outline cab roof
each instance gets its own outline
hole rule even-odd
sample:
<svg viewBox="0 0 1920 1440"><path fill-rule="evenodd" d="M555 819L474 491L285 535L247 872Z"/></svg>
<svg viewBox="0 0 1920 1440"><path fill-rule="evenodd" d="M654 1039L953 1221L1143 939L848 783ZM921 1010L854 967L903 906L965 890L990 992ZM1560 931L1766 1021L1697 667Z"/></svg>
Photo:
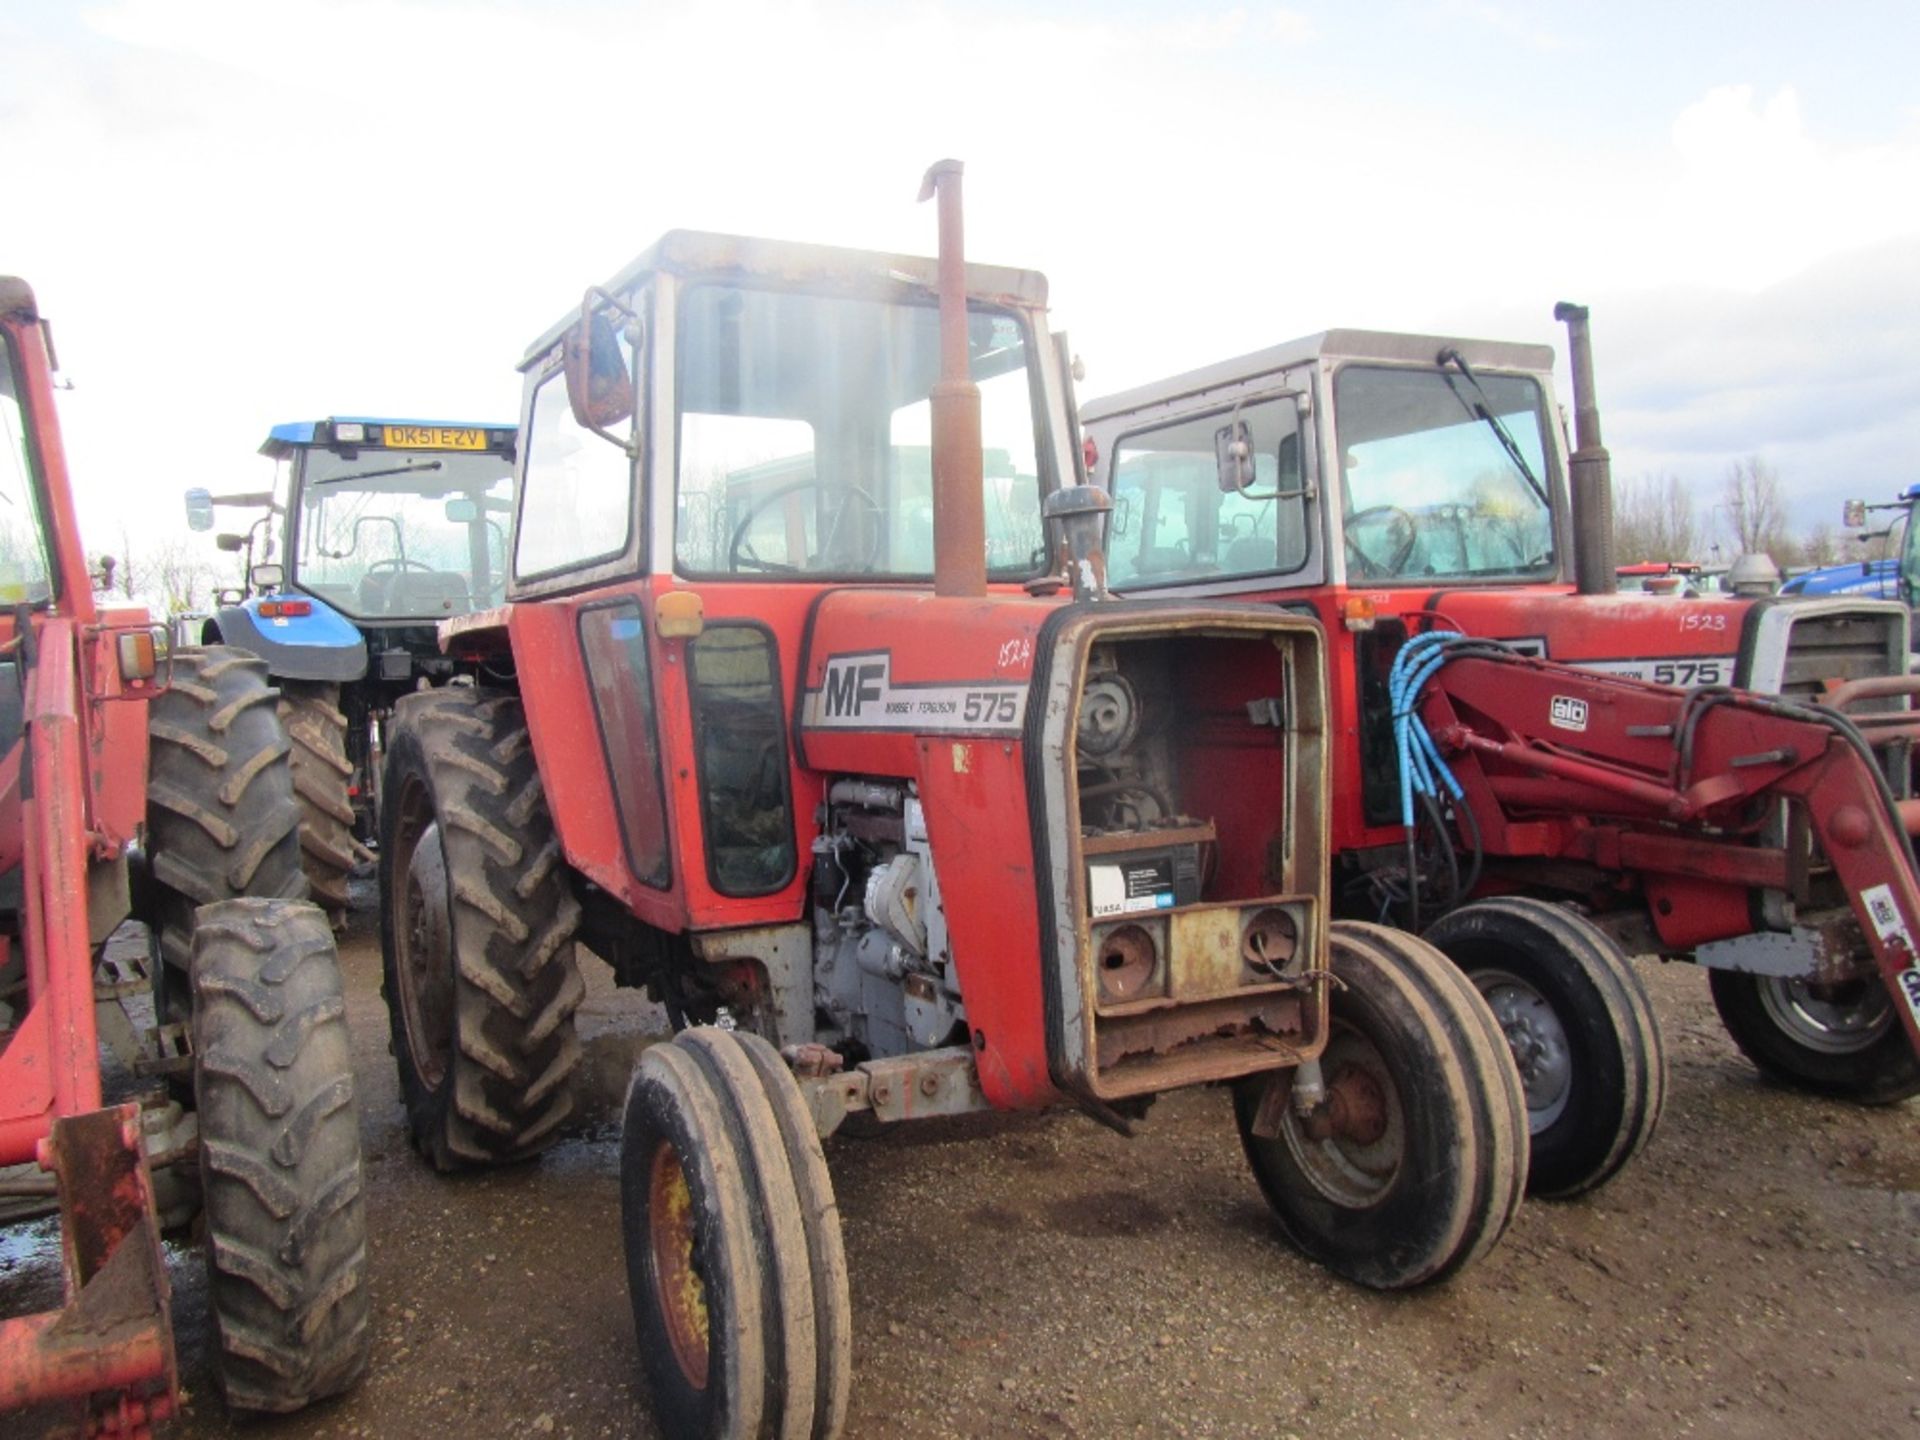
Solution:
<svg viewBox="0 0 1920 1440"><path fill-rule="evenodd" d="M513 431L518 427L513 423L434 420L413 418L340 415L317 421L288 422L273 426L258 453L277 459L286 458L296 449L331 443L317 435L321 426L330 428L342 422L371 425L455 429L480 429L492 431Z"/></svg>
<svg viewBox="0 0 1920 1440"><path fill-rule="evenodd" d="M932 294L937 288L937 262L934 258L688 230L670 230L600 287L615 295L625 294L651 274L698 275L790 286L809 285L822 291L885 296L906 289ZM1046 278L1037 271L970 263L966 266L968 291L973 297L1044 308L1047 298ZM579 317L577 309L570 310L528 347L520 367L524 371L548 353Z"/></svg>
<svg viewBox="0 0 1920 1440"><path fill-rule="evenodd" d="M1550 374L1554 360L1553 347L1544 345L1356 329L1331 329L1080 404L1082 421L1093 421L1194 395L1310 362L1356 360L1434 366L1440 350L1455 348L1473 369L1521 371Z"/></svg>

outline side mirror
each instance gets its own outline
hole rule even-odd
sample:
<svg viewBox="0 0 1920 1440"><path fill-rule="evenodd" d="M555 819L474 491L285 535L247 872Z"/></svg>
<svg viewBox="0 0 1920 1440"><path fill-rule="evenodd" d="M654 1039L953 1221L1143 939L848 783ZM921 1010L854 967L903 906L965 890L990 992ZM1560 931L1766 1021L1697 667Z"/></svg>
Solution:
<svg viewBox="0 0 1920 1440"><path fill-rule="evenodd" d="M193 488L185 492L186 517L188 528L194 532L201 533L213 530L215 522L212 497L209 490L202 488Z"/></svg>
<svg viewBox="0 0 1920 1440"><path fill-rule="evenodd" d="M608 308L619 309L636 328L639 317L598 288L588 291L577 323L567 332L563 342L563 369L570 406L576 423L609 439L608 428L632 416L635 403L635 377L621 348L619 335L607 313Z"/></svg>
<svg viewBox="0 0 1920 1440"><path fill-rule="evenodd" d="M451 497L445 503L444 510L446 521L455 524L470 524L479 518L481 513L479 505L471 497Z"/></svg>
<svg viewBox="0 0 1920 1440"><path fill-rule="evenodd" d="M246 536L229 532L216 535L215 542L218 549L227 553L238 553L246 547Z"/></svg>
<svg viewBox="0 0 1920 1440"><path fill-rule="evenodd" d="M1866 504L1864 500L1850 499L1844 502L1843 511L1843 526L1850 528L1860 528L1866 524Z"/></svg>
<svg viewBox="0 0 1920 1440"><path fill-rule="evenodd" d="M1247 422L1236 419L1216 430L1214 438L1219 489L1225 493L1236 493L1250 488L1256 478L1251 429Z"/></svg>
<svg viewBox="0 0 1920 1440"><path fill-rule="evenodd" d="M262 562L251 567L249 578L251 585L257 590L276 590L284 584L285 575L284 566L276 562Z"/></svg>

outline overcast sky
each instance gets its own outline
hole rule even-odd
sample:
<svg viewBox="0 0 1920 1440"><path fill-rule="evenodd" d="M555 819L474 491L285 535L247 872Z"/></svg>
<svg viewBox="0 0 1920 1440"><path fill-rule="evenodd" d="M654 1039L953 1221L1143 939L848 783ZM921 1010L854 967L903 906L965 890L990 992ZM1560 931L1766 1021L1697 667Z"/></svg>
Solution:
<svg viewBox="0 0 1920 1440"><path fill-rule="evenodd" d="M90 542L180 526L188 485L257 487L272 473L255 451L272 423L336 413L511 420L526 343L666 229L676 225L930 254L934 216L912 201L925 165L948 154L967 161L968 247L974 258L1045 269L1094 396L1337 324L1550 342L1564 349L1550 310L1563 297L1592 305L1600 399L1617 477L1673 472L1710 505L1732 460L1758 453L1781 470L1801 526L1836 518L1844 495L1884 498L1920 476L1920 4L1423 2L1173 5L1085 3L491 3L457 0L10 0L0 7L0 145L7 177L0 265L34 284L71 381L62 412Z"/></svg>

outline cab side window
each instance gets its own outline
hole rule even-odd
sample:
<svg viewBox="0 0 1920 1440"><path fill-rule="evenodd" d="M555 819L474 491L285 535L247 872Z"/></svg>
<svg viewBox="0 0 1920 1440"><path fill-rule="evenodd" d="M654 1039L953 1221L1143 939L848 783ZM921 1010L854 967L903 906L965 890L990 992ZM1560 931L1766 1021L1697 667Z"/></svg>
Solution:
<svg viewBox="0 0 1920 1440"><path fill-rule="evenodd" d="M538 384L527 426L520 439L525 455L514 561L514 577L521 579L580 567L619 556L627 550L633 522L634 464L624 450L578 425L571 411L562 374L557 368Z"/></svg>

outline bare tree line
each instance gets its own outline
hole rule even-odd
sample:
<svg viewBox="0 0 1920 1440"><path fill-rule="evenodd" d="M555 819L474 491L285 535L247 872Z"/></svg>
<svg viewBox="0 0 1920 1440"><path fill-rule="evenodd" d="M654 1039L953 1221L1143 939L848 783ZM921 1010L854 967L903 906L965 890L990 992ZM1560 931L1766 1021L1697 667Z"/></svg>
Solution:
<svg viewBox="0 0 1920 1440"><path fill-rule="evenodd" d="M1614 525L1617 558L1623 564L1647 561L1705 561L1716 547L1727 562L1743 553L1766 553L1780 566L1826 565L1863 556L1824 520L1801 537L1791 533L1779 472L1756 455L1732 463L1724 476L1718 499L1703 510L1691 489L1677 476L1647 474L1616 486Z"/></svg>

